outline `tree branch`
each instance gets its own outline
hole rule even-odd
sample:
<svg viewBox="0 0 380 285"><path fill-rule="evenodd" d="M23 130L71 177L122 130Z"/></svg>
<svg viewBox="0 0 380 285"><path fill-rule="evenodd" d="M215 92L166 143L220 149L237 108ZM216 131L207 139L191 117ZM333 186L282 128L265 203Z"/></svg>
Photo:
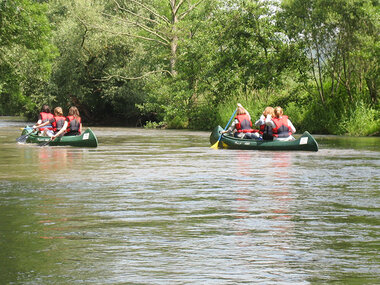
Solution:
<svg viewBox="0 0 380 285"><path fill-rule="evenodd" d="M184 0L181 0L176 6L175 4L175 0L172 0L171 3L173 14L177 14L177 13L179 9L182 5L184 2Z"/></svg>
<svg viewBox="0 0 380 285"><path fill-rule="evenodd" d="M100 79L94 79L94 81L108 81L114 78L118 79L129 80L136 80L141 79L155 73L167 73L171 76L173 76L171 72L167 70L159 70L155 71L151 71L139 76L135 77L127 77L119 75L112 75L107 73L108 76L104 77L103 77Z"/></svg>
<svg viewBox="0 0 380 285"><path fill-rule="evenodd" d="M149 41L153 41L161 44L165 46L169 46L169 42L165 39L165 41L162 41L158 39L151 38L138 35L130 33L122 32L116 32L102 28L102 27L94 25L93 28L118 36L128 36L145 40ZM81 21L84 25L84 22L80 19L78 17L79 21Z"/></svg>
<svg viewBox="0 0 380 285"><path fill-rule="evenodd" d="M166 46L170 45L166 42L156 39L142 36L134 34L128 33L116 33L111 31L103 30L104 31L111 33L112 33L119 36L119 35L128 36L145 40L149 41L153 41L161 44L165 46Z"/></svg>
<svg viewBox="0 0 380 285"><path fill-rule="evenodd" d="M108 14L103 12L102 14L106 16L115 18L120 21L126 22L128 24L132 24L130 25L136 26L142 29L159 38L163 41L169 44L169 40L162 35L158 34L160 33L164 34L160 31L156 31L152 29L151 29L145 25L137 22L133 22L126 19L123 19L117 16Z"/></svg>
<svg viewBox="0 0 380 285"><path fill-rule="evenodd" d="M190 6L187 11L186 11L179 16L180 21L181 20L195 8L201 3L205 0L201 0L196 3Z"/></svg>
<svg viewBox="0 0 380 285"><path fill-rule="evenodd" d="M147 6L135 0L130 0L130 1L135 3L142 7L146 10L148 11L165 22L166 24L170 24L170 21L165 17L159 14L155 11ZM131 14L135 16L143 19L147 21L153 22L157 24L160 24L157 21L149 18L147 18L132 11L128 9L121 7L117 0L113 0L120 10L124 11Z"/></svg>

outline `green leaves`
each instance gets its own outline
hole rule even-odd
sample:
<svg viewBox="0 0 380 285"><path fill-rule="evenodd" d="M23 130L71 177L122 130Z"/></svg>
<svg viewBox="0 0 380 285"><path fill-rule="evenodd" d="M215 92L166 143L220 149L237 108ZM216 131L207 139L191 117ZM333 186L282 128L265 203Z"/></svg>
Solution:
<svg viewBox="0 0 380 285"><path fill-rule="evenodd" d="M55 49L50 42L50 25L48 19L45 14L47 9L47 5L28 0L15 0L13 1L1 1L0 6L0 71L0 76L1 94L0 101L1 109L6 110L3 114L18 114L33 109L34 104L33 97L38 97L41 93L49 77L51 70L51 63L56 54Z"/></svg>
<svg viewBox="0 0 380 285"><path fill-rule="evenodd" d="M120 1L55 0L47 1L16 0L0 2L0 110L16 113L21 111L32 114L44 102L65 107L73 104L78 106L86 121L117 121L129 123L151 121L163 122L170 127L210 128L225 119L238 101L250 110L254 116L259 114L266 105L280 105L289 111L297 126L327 132L343 132L349 129L343 126L335 131L333 122L338 119L346 122L345 115L358 118L362 105L352 103L361 102L374 110L371 118L378 116L379 55L379 7L376 1L368 0L284 0L280 1L210 0L196 1L142 0ZM355 110L347 109L351 104Z"/></svg>

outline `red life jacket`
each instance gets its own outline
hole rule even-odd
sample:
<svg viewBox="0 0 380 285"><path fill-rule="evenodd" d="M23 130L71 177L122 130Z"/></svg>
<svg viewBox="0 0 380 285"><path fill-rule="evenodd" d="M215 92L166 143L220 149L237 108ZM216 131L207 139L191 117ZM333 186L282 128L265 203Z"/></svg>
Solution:
<svg viewBox="0 0 380 285"><path fill-rule="evenodd" d="M48 121L54 117L53 114L44 112L40 112L41 122L44 123ZM38 129L41 131L45 130L48 129L46 130L51 130L54 128L50 125L45 126Z"/></svg>
<svg viewBox="0 0 380 285"><path fill-rule="evenodd" d="M81 119L80 117L68 116L67 117L68 125L67 132L75 131L81 133Z"/></svg>
<svg viewBox="0 0 380 285"><path fill-rule="evenodd" d="M291 135L292 134L291 129L288 124L288 116L284 116L284 114L281 118L273 117L272 120L275 123L276 127L277 128L273 128L273 136L276 137L287 137Z"/></svg>
<svg viewBox="0 0 380 285"><path fill-rule="evenodd" d="M54 116L54 121L52 122L53 130L54 132L58 132L63 126L65 122L66 118L63 116Z"/></svg>
<svg viewBox="0 0 380 285"><path fill-rule="evenodd" d="M237 130L237 132L241 132L248 133L254 132L254 130L252 128L252 123L249 116L247 114L243 114L241 115L237 115L236 118L238 121L238 122L235 126Z"/></svg>

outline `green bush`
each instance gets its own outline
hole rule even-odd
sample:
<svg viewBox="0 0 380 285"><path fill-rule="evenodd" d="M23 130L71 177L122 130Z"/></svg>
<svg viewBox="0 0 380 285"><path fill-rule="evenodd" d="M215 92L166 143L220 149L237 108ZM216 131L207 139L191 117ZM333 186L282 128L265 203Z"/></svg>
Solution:
<svg viewBox="0 0 380 285"><path fill-rule="evenodd" d="M215 124L221 120L217 109L214 105L210 104L202 103L200 103L195 106L189 110L189 128L193 129L202 130L208 130L212 129Z"/></svg>
<svg viewBox="0 0 380 285"><path fill-rule="evenodd" d="M344 130L345 130L345 134L356 136L365 136L370 135L375 133L379 133L380 129L380 112L372 108L363 102L359 101L354 104L349 108L347 117L339 123L339 127Z"/></svg>
<svg viewBox="0 0 380 285"><path fill-rule="evenodd" d="M159 126L162 124L152 121L154 122L150 121L147 121L144 127L144 128L148 129L152 129L159 128Z"/></svg>

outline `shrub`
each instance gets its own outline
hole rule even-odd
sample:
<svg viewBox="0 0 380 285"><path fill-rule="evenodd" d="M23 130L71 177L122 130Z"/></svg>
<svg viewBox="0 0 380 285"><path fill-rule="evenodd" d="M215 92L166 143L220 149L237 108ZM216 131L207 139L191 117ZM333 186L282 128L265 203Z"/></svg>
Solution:
<svg viewBox="0 0 380 285"><path fill-rule="evenodd" d="M349 108L348 112L348 116L344 117L346 118L340 122L339 127L345 130L345 134L357 136L365 136L376 133L380 132L380 112L372 108L363 102L359 101L354 104Z"/></svg>

